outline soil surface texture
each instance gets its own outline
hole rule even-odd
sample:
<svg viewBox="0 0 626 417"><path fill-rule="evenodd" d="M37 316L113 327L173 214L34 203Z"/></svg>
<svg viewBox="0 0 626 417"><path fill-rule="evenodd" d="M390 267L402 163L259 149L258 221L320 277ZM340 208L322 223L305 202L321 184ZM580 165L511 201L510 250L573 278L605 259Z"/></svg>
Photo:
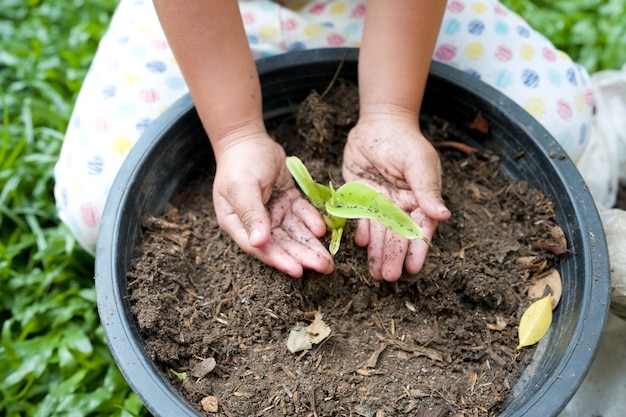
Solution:
<svg viewBox="0 0 626 417"><path fill-rule="evenodd" d="M226 233L219 229L213 210L211 187L213 171L209 169L186 184L160 217L144 218L142 239L128 273L131 304L149 354L172 385L201 414L227 416L418 416L422 417L469 416L495 416L533 355L532 346L516 350L519 319L528 305L527 289L533 276L553 267L562 255L555 240L553 206L545 196L522 181L508 179L498 170L498 155L487 151L468 152L453 143L458 140L449 124L436 118L422 120L423 132L438 146L443 166L443 198L454 216L438 226L423 270L418 275L406 275L394 283L375 281L369 277L366 249L353 245L353 223L348 222L332 275L323 275L307 271L301 279L290 278L242 252ZM299 155L317 182L341 185L341 156L347 133L358 117L358 100L355 85L339 80L327 94L312 93L293 116L270 126L275 139L284 145L288 155ZM303 352L291 353L285 346L291 329L308 326L317 318L330 327L331 335ZM488 121L479 119L476 128L486 134Z"/></svg>

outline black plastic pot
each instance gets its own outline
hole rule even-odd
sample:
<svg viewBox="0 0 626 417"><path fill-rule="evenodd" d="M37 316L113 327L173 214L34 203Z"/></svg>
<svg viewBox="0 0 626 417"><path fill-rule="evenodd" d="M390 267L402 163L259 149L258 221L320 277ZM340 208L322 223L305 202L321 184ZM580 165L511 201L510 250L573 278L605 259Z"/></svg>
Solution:
<svg viewBox="0 0 626 417"><path fill-rule="evenodd" d="M501 416L531 416L542 417L557 416L580 385L592 362L606 318L609 302L609 260L601 222L592 198L574 165L556 141L530 116L506 97L472 77L444 65L433 63L423 106L423 113L441 115L458 126L467 126L480 110L490 122L490 136L475 145L492 149L502 156L502 171L513 177L525 179L551 197L554 202L558 222L563 228L570 248L575 254L559 265L563 283L563 295L550 330L537 347L532 362L511 392ZM212 153L190 97L186 95L152 124L132 150L114 183L104 212L96 259L96 282L98 307L108 344L125 378L150 411L157 416L197 416L196 412L170 385L147 355L129 306L126 273L140 235L140 220L143 215L159 213L197 164L212 163ZM358 51L350 49L327 49L297 52L264 59L257 63L262 83L266 121L290 113L313 89L324 90L342 62L340 76L356 81Z"/></svg>

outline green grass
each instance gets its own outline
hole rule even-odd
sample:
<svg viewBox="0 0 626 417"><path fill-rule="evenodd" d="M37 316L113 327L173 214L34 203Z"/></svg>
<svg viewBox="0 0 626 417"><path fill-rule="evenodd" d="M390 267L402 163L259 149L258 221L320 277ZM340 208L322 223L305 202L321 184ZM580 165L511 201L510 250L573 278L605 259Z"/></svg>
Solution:
<svg viewBox="0 0 626 417"><path fill-rule="evenodd" d="M620 69L626 62L626 0L501 0L504 4L524 17L532 27L541 32L559 48L569 54L573 59L581 64L591 73L604 69Z"/></svg>
<svg viewBox="0 0 626 417"><path fill-rule="evenodd" d="M93 274L93 258L83 252L56 216L53 194L53 167L58 154L73 103L102 34L115 7L116 0L2 0L0 11L0 109L2 116L0 147L0 416L105 416L146 414L145 410L119 373L107 348L97 315ZM624 0L506 0L505 3L524 16L531 24L591 71L607 68L620 68L626 60L626 8Z"/></svg>
<svg viewBox="0 0 626 417"><path fill-rule="evenodd" d="M142 404L129 388L116 367L108 350L97 315L93 274L93 259L79 248L67 230L57 220L53 195L53 170L73 103L99 40L116 4L114 0L64 0L50 1L4 0L0 9L0 108L3 112L0 139L0 416L35 416L136 415L142 412Z"/></svg>

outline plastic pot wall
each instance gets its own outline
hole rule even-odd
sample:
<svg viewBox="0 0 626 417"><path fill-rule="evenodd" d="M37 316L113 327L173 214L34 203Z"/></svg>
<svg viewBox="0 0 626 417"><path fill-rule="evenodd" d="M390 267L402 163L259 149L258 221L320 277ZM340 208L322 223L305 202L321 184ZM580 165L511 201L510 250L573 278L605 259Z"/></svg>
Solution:
<svg viewBox="0 0 626 417"><path fill-rule="evenodd" d="M558 266L563 282L563 295L549 332L539 343L531 363L513 389L506 402L501 417L555 417L564 407L580 385L592 362L607 315L609 300L609 260L601 222L590 194L574 165L556 141L530 116L506 97L470 76L441 64L433 63L428 82L422 112L441 116L458 126L468 126L479 111L490 121L489 137L471 145L492 149L502 157L501 168L508 176L524 179L550 196L554 203L558 223L562 226L573 255ZM96 283L98 308L108 344L119 367L129 384L155 416L198 416L197 412L174 390L147 355L128 301L126 273L140 236L141 216L159 213L195 167L214 163L210 146L189 96L185 96L153 123L131 151L114 183L103 215L96 260ZM313 89L324 90L340 67L340 77L356 81L358 51L354 49L324 49L296 52L261 60L257 63L263 90L265 116L268 121L291 113Z"/></svg>

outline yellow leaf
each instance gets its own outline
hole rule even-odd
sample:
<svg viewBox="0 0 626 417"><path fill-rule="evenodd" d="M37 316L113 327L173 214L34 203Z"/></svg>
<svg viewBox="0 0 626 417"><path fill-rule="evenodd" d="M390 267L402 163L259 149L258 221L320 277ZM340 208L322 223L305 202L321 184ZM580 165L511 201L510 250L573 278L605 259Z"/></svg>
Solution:
<svg viewBox="0 0 626 417"><path fill-rule="evenodd" d="M517 349L537 343L546 333L551 325L552 318L551 293L532 303L524 313L520 321L518 333L519 343Z"/></svg>

